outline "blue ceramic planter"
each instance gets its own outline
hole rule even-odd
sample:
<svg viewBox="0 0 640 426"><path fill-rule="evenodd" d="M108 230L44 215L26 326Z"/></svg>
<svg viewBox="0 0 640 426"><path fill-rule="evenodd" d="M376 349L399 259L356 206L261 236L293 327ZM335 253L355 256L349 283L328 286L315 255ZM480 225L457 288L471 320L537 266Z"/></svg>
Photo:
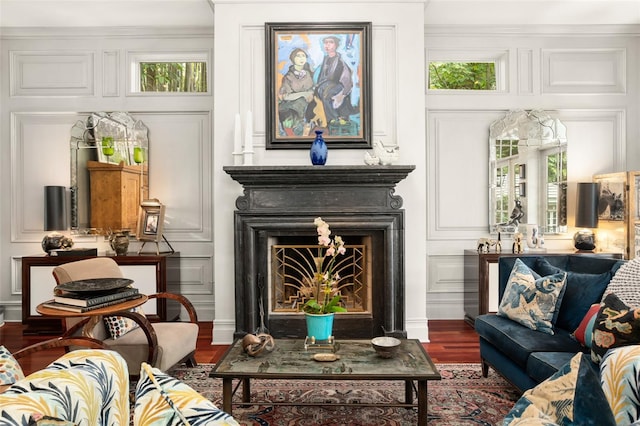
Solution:
<svg viewBox="0 0 640 426"><path fill-rule="evenodd" d="M328 152L328 148L322 136L322 130L315 130L316 136L312 144L310 151L310 156L312 165L325 165L327 158Z"/></svg>
<svg viewBox="0 0 640 426"><path fill-rule="evenodd" d="M307 329L307 337L314 337L316 341L328 340L332 335L332 330L334 317L335 313L323 314L313 314L305 313Z"/></svg>

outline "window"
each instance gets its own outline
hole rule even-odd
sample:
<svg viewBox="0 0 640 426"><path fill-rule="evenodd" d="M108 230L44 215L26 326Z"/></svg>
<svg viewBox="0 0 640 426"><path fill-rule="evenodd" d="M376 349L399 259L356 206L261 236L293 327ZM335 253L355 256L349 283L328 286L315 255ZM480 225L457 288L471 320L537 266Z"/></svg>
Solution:
<svg viewBox="0 0 640 426"><path fill-rule="evenodd" d="M208 55L204 52L196 52L194 53L162 53L134 54L130 56L131 72L131 92L136 93L164 93L208 93Z"/></svg>
<svg viewBox="0 0 640 426"><path fill-rule="evenodd" d="M545 187L546 195L542 200L546 199L546 205L543 210L546 212L545 223L545 232L566 232L567 226L566 198L567 196L567 163L566 144L558 148L540 151L544 159L543 163L545 168L546 183Z"/></svg>
<svg viewBox="0 0 640 426"><path fill-rule="evenodd" d="M466 49L462 50L438 49L432 49L427 52L428 58L427 75L428 73L427 90L433 93L485 93L497 93L508 92L508 74L509 52L505 50L484 50Z"/></svg>
<svg viewBox="0 0 640 426"><path fill-rule="evenodd" d="M496 76L495 63L491 62L429 62L429 89L434 90L496 90L497 85Z"/></svg>

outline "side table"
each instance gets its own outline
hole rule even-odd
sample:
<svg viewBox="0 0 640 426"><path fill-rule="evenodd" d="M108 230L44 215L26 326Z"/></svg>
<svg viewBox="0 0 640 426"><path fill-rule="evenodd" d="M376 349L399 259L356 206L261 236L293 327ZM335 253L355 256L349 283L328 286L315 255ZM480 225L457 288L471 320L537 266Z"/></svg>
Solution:
<svg viewBox="0 0 640 426"><path fill-rule="evenodd" d="M104 316L114 315L120 312L127 311L144 304L149 298L145 295L140 295L140 297L102 308L92 310L85 312L73 312L47 307L40 304L36 307L36 311L40 314L44 316L62 318L82 318L89 317L88 321L84 324L82 331L82 336L93 338L93 330L98 323L102 320Z"/></svg>

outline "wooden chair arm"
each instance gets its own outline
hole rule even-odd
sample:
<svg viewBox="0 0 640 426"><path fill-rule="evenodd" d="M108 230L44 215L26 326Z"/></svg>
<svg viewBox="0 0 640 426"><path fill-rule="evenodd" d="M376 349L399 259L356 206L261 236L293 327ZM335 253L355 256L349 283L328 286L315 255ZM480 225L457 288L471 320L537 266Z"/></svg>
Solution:
<svg viewBox="0 0 640 426"><path fill-rule="evenodd" d="M189 316L191 323L198 323L197 314L195 309L191 302L187 298L179 294L164 292L148 295L148 299L154 299L159 298L170 299L178 301L186 310Z"/></svg>
<svg viewBox="0 0 640 426"><path fill-rule="evenodd" d="M21 349L11 354L17 359L21 358L36 352L53 348L63 347L78 346L94 349L107 349L102 342L96 339L85 337L60 337L33 344Z"/></svg>

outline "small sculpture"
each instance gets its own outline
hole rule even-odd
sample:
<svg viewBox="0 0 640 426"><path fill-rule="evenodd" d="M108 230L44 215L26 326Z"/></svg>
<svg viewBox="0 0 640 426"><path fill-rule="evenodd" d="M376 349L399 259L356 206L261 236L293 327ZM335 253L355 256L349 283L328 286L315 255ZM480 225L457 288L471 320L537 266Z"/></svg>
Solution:
<svg viewBox="0 0 640 426"><path fill-rule="evenodd" d="M242 342L243 348L246 353L250 356L254 357L258 355L264 351L271 352L275 347L275 343L272 335L262 333L257 335L249 334L245 335Z"/></svg>
<svg viewBox="0 0 640 426"><path fill-rule="evenodd" d="M376 165L380 163L380 159L376 156L369 153L370 152L365 152L364 155L364 160L365 164L370 165Z"/></svg>
<svg viewBox="0 0 640 426"><path fill-rule="evenodd" d="M478 239L477 244L477 249L478 253L489 253L490 251L490 247L495 246L495 249L496 253L500 253L501 250L501 246L498 239L498 241L492 239L486 238L482 238Z"/></svg>
<svg viewBox="0 0 640 426"><path fill-rule="evenodd" d="M397 145L391 148L386 148L379 139L372 142L373 154L365 153L365 163L369 165L381 164L382 165L391 165L399 159L399 148Z"/></svg>
<svg viewBox="0 0 640 426"><path fill-rule="evenodd" d="M510 216L510 220L507 225L513 225L517 228L520 224L520 220L523 218L525 213L523 209L521 201L519 199L515 201L515 205Z"/></svg>
<svg viewBox="0 0 640 426"><path fill-rule="evenodd" d="M512 248L512 252L515 254L520 254L524 252L523 238L523 234L519 232L513 234L515 235L513 236L514 240Z"/></svg>

